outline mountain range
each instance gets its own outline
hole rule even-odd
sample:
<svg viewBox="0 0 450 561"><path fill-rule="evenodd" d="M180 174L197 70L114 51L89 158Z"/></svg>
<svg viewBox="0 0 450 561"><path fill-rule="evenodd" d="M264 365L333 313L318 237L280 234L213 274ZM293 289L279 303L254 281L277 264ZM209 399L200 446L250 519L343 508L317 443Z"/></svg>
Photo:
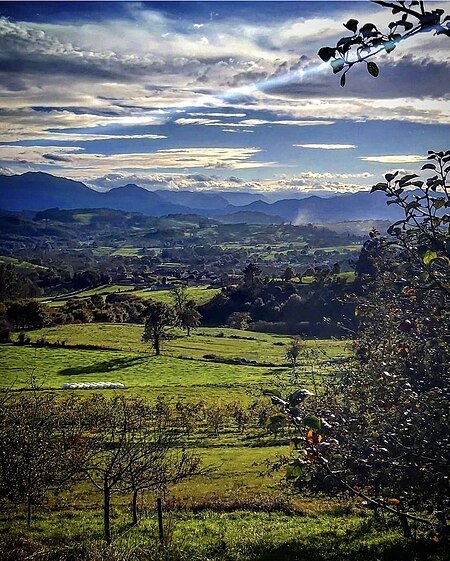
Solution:
<svg viewBox="0 0 450 561"><path fill-rule="evenodd" d="M326 198L311 196L303 198L288 198L268 203L263 194L217 191L208 192L200 191L182 191L164 190L150 191L134 184L130 184L104 192L98 192L77 181L40 172L28 172L23 174L10 176L0 175L0 209L7 211L39 211L51 208L69 209L82 208L88 209L103 208L142 213L149 216L164 216L170 214L196 214L201 216L221 218L225 221L263 223L285 221L295 223L323 223L375 219L394 220L399 218L399 210L393 206L386 206L386 198L383 193L358 192L338 195Z"/></svg>

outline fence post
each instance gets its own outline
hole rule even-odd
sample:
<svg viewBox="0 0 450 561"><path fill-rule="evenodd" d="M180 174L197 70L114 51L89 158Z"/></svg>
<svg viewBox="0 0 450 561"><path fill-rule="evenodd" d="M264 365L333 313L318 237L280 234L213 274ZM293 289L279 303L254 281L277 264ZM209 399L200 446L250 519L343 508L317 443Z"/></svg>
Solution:
<svg viewBox="0 0 450 561"><path fill-rule="evenodd" d="M158 497L157 500L157 510L158 522L159 536L160 544L163 545L164 541L163 517L162 508L162 501L160 497Z"/></svg>

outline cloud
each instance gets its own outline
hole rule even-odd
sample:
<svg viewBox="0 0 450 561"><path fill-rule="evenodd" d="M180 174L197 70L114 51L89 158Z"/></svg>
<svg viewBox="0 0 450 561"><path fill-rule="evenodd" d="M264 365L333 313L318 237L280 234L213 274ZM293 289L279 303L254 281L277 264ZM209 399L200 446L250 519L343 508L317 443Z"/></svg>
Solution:
<svg viewBox="0 0 450 561"><path fill-rule="evenodd" d="M352 144L295 144L292 146L297 147L311 149L333 150L346 149L352 149L356 148L356 146Z"/></svg>
<svg viewBox="0 0 450 561"><path fill-rule="evenodd" d="M48 160L52 162L72 162L72 158L70 157L56 154L52 154L47 153L43 154L42 153L42 158Z"/></svg>
<svg viewBox="0 0 450 561"><path fill-rule="evenodd" d="M305 127L308 126L326 126L334 124L334 121L320 120L280 120L254 119L247 119L236 122L223 122L216 119L198 118L189 118L183 117L175 120L175 124L182 125L212 126L225 127L252 127L264 125L274 125L297 126Z"/></svg>
<svg viewBox="0 0 450 561"><path fill-rule="evenodd" d="M252 158L262 150L258 148L243 148L213 147L163 149L152 152L116 153L112 154L96 153L87 153L82 147L32 146L0 145L0 158L7 163L36 166L56 162L60 163L62 172L69 173L71 177L85 174L87 169L92 176L113 170L185 169L196 168L214 169L245 169L271 167L276 166L276 162L258 161Z"/></svg>
<svg viewBox="0 0 450 561"><path fill-rule="evenodd" d="M136 184L150 190L165 189L200 191L221 191L225 190L238 191L247 191L267 193L279 193L288 197L296 193L305 194L319 194L326 195L344 192L352 192L369 189L373 175L368 172L350 174L330 173L320 173L307 171L290 177L284 175L270 179L244 179L235 175L226 177L210 174L175 174L165 173L151 174L140 173L134 174L120 173L111 173L95 178L87 178L77 177L95 189L104 191L130 183Z"/></svg>
<svg viewBox="0 0 450 561"><path fill-rule="evenodd" d="M365 156L359 157L359 159L364 161L388 164L395 164L416 163L424 161L427 158L422 155L409 154L411 155L399 155Z"/></svg>

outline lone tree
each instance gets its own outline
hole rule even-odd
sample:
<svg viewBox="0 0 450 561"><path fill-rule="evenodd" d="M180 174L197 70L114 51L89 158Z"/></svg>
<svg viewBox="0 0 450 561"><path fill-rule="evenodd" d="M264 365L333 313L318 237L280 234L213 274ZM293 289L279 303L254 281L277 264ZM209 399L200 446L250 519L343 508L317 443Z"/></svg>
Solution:
<svg viewBox="0 0 450 561"><path fill-rule="evenodd" d="M287 348L285 355L286 360L291 364L292 370L295 376L296 370L298 357L300 356L302 348L302 341L300 337L293 337L290 341Z"/></svg>
<svg viewBox="0 0 450 561"><path fill-rule="evenodd" d="M175 311L177 316L179 325L186 331L189 337L191 329L195 329L200 325L201 315L196 308L195 301L188 296L188 292L186 286L178 286L173 289L171 294Z"/></svg>
<svg viewBox="0 0 450 561"><path fill-rule="evenodd" d="M144 312L145 321L144 332L142 338L142 342L151 342L157 356L161 354L161 341L166 337L169 330L177 324L177 316L174 309L170 306L162 302L151 302Z"/></svg>
<svg viewBox="0 0 450 561"><path fill-rule="evenodd" d="M340 84L343 88L346 83L346 74L354 65L365 63L369 74L374 77L379 76L379 68L376 63L369 59L381 53L389 54L395 49L397 44L410 38L420 33L434 31L435 35L445 35L450 38L450 16L446 16L443 10L439 8L427 10L423 1L413 0L409 2L399 0L395 1L372 0L377 4L385 8L391 9L396 18L388 24L388 30L382 32L372 23L361 24L357 19L351 19L342 25L353 34L341 38L334 47L325 46L319 50L318 55L325 62L329 62L335 74L341 73Z"/></svg>
<svg viewBox="0 0 450 561"><path fill-rule="evenodd" d="M233 312L229 317L227 322L230 327L235 329L246 330L248 326L249 321L251 321L251 317L250 313L246 312Z"/></svg>
<svg viewBox="0 0 450 561"><path fill-rule="evenodd" d="M260 277L262 273L261 269L254 263L249 263L246 267L243 272L243 281L244 287L248 289L253 290L260 281Z"/></svg>

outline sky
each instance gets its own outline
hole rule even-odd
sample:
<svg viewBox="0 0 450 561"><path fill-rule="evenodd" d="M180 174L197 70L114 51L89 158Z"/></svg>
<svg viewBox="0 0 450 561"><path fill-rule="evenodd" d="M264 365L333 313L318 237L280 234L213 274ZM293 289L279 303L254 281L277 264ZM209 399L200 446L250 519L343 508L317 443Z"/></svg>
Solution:
<svg viewBox="0 0 450 561"><path fill-rule="evenodd" d="M231 2L0 2L0 173L6 175L38 170L78 180L99 191L134 183L149 189L227 190L328 194L367 189L390 170L416 171L422 166L428 150L448 150L450 135L450 38L428 32L398 44L393 52L376 56L381 71L377 79L369 75L364 65L355 65L348 74L346 87L340 88L338 76L316 54L321 47L335 45L338 39L350 33L342 25L350 18L373 23L384 30L393 17L390 11L367 1ZM427 6L440 7L450 14L450 2L427 2Z"/></svg>

